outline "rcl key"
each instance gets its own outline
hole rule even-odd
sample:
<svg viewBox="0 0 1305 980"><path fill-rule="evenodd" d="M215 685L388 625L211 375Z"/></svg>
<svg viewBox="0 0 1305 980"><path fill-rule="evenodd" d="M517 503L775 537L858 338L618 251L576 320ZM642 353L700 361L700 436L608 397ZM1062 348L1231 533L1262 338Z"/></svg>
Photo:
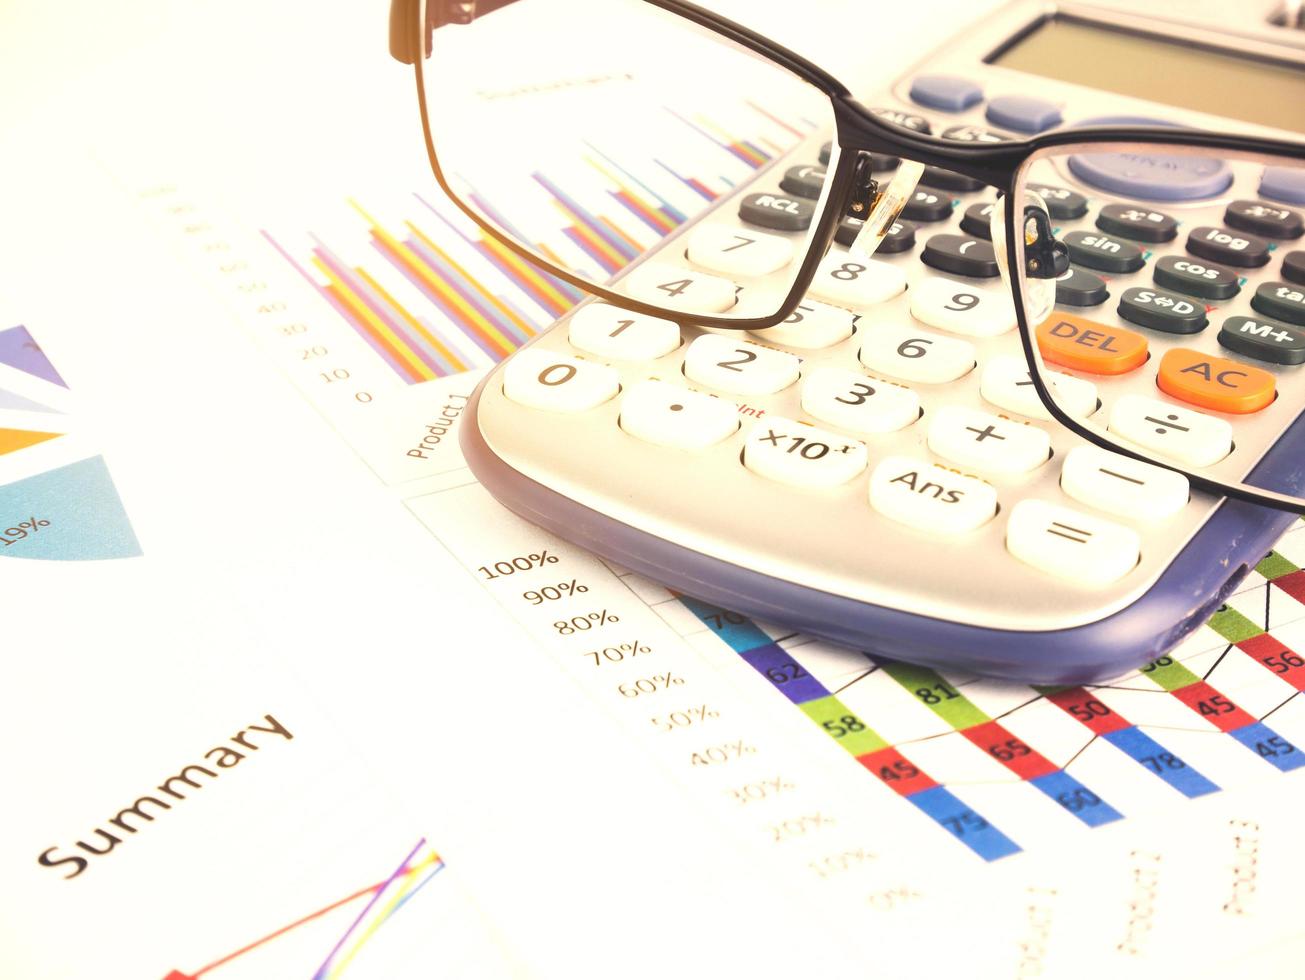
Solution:
<svg viewBox="0 0 1305 980"><path fill-rule="evenodd" d="M1198 333L1209 324L1203 306L1179 296L1144 287L1132 287L1122 294L1118 308L1119 315L1124 319L1139 325L1171 333L1182 334Z"/></svg>
<svg viewBox="0 0 1305 980"><path fill-rule="evenodd" d="M810 226L815 210L814 205L804 200L766 193L746 195L740 206L739 215L742 220L762 227L786 231L802 231Z"/></svg>

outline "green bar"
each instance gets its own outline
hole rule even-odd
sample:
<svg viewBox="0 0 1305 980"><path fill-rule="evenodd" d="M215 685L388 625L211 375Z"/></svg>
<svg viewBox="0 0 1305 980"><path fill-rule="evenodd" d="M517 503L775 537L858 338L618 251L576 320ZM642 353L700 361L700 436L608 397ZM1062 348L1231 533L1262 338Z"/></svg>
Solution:
<svg viewBox="0 0 1305 980"><path fill-rule="evenodd" d="M936 672L922 667L894 662L884 665L883 669L899 683L946 722L959 731L990 721L990 717L947 683Z"/></svg>
<svg viewBox="0 0 1305 980"><path fill-rule="evenodd" d="M1225 606L1218 611L1208 620L1207 625L1214 630L1229 643L1236 643L1261 634L1265 631L1242 614L1231 607Z"/></svg>
<svg viewBox="0 0 1305 980"><path fill-rule="evenodd" d="M859 755L886 747L889 743L868 726L836 697L832 695L805 702L800 705L801 710L838 742L840 746L853 755Z"/></svg>
<svg viewBox="0 0 1305 980"><path fill-rule="evenodd" d="M1272 551L1255 566L1255 570L1266 578L1271 580L1299 570L1297 566L1276 551Z"/></svg>
<svg viewBox="0 0 1305 980"><path fill-rule="evenodd" d="M1165 690L1171 692L1183 688L1202 679L1186 667L1172 658L1165 656L1141 668L1141 672Z"/></svg>

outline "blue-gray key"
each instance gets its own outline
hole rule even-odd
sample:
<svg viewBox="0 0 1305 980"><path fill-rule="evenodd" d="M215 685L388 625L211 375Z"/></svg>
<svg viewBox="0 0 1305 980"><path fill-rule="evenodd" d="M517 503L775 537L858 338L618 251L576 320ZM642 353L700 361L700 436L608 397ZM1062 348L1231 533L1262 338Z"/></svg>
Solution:
<svg viewBox="0 0 1305 980"><path fill-rule="evenodd" d="M912 82L910 93L912 100L924 106L951 112L960 112L981 101L983 97L983 90L977 83L959 76L936 74L917 76Z"/></svg>
<svg viewBox="0 0 1305 980"><path fill-rule="evenodd" d="M1281 282L1266 282L1259 285L1251 301L1251 307L1261 314L1283 320L1296 325L1305 325L1305 287Z"/></svg>
<svg viewBox="0 0 1305 980"><path fill-rule="evenodd" d="M1269 247L1267 241L1243 232L1231 232L1213 226L1198 226L1190 232L1187 242L1187 249L1191 254L1223 264L1246 268L1252 268L1264 265L1269 261Z"/></svg>
<svg viewBox="0 0 1305 980"><path fill-rule="evenodd" d="M1272 199L1294 204L1305 204L1305 167L1266 167L1262 176L1259 188L1260 195Z"/></svg>
<svg viewBox="0 0 1305 980"><path fill-rule="evenodd" d="M1270 321L1242 316L1232 316L1225 321L1218 336L1219 343L1226 348L1254 358L1272 363L1289 365L1305 363L1305 331Z"/></svg>
<svg viewBox="0 0 1305 980"><path fill-rule="evenodd" d="M1069 232L1061 238L1068 250L1071 261L1097 270L1120 274L1133 272L1143 267L1145 260L1143 252L1137 245L1094 231L1079 230Z"/></svg>
<svg viewBox="0 0 1305 980"><path fill-rule="evenodd" d="M995 125L1025 133L1038 133L1059 125L1063 118L1060 109L1053 103L1035 97L1018 95L997 96L990 100L986 109L986 119Z"/></svg>
<svg viewBox="0 0 1305 980"><path fill-rule="evenodd" d="M1222 193L1232 184L1233 174L1226 161L1210 157L1138 151L1126 153L1084 153L1070 155L1068 165L1075 176L1093 186L1122 196L1162 201L1184 201L1210 198ZM1120 116L1094 118L1078 124L1084 126L1143 126L1168 127L1174 125L1164 120L1145 117Z"/></svg>

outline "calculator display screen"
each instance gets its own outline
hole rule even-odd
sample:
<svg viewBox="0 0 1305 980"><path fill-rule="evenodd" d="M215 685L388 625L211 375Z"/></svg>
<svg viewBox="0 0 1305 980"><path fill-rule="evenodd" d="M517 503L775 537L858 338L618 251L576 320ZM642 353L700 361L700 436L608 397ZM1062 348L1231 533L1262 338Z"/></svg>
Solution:
<svg viewBox="0 0 1305 980"><path fill-rule="evenodd" d="M1227 50L1209 48L1151 34L1138 33L1063 17L1051 17L986 60L1004 67L1101 90L1296 132L1305 132L1305 67L1255 58Z"/></svg>

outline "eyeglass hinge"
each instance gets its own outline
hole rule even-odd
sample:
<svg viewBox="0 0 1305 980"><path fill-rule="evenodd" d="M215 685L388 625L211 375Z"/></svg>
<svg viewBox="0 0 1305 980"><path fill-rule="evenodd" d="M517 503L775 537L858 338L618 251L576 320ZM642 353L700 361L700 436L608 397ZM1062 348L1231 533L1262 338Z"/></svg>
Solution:
<svg viewBox="0 0 1305 980"><path fill-rule="evenodd" d="M880 195L879 185L872 175L870 154L864 151L859 151L853 181L853 185L846 208L846 216L864 220L870 215Z"/></svg>

